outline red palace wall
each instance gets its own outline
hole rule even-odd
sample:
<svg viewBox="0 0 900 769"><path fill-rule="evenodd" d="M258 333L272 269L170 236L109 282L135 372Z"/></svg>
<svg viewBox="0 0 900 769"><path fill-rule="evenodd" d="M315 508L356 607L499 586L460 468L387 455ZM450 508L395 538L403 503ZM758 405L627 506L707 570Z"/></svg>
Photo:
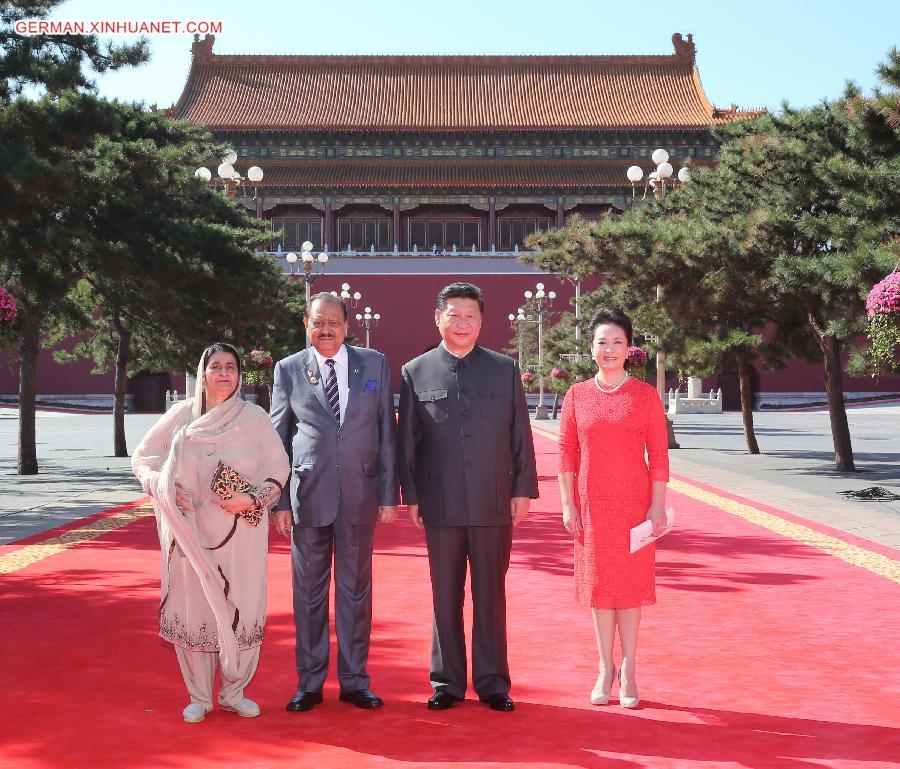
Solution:
<svg viewBox="0 0 900 769"><path fill-rule="evenodd" d="M554 311L570 310L575 287L551 275L525 274L498 275L373 275L325 274L314 284L314 291L339 291L342 283L349 283L352 291L360 291L363 297L358 308L351 308L350 331L362 345L366 334L354 316L366 305L382 315L380 322L371 332L371 346L385 353L390 363L396 392L402 364L438 343L439 337L433 318L437 293L447 284L456 280L469 280L480 286L485 296L484 322L480 343L499 351L512 345L513 334L508 318L522 303L524 290L534 290L536 282L543 281L547 290L557 291ZM37 389L39 394L56 395L113 392L113 374L92 375L90 362L61 365L54 363L50 351L42 350L39 360ZM785 369L760 372L760 392L824 392L822 365L795 361ZM900 377L856 378L844 376L845 390L849 392L900 392ZM157 401L170 384L183 393L183 376L150 380L139 378L130 384L129 391L138 395L141 402L146 402L148 390L153 389ZM12 395L18 392L18 374L0 357L0 394ZM722 384L727 390L736 388L736 379L711 377L703 382L706 389ZM596 285L587 280L583 291L591 291ZM669 379L668 387L676 386L674 379Z"/></svg>
<svg viewBox="0 0 900 769"><path fill-rule="evenodd" d="M354 316L366 305L383 317L370 334L371 346L385 354L390 362L394 389L398 391L400 369L403 364L437 344L441 340L433 319L437 294L444 286L456 280L472 281L482 289L485 299L483 326L479 343L498 352L513 345L513 332L508 317L524 302L524 290L534 290L537 282L544 282L546 290L557 292L553 310L571 310L570 301L574 296L574 287L553 276L529 275L484 275L466 276L444 275L393 276L383 275L351 276L326 276L315 284L314 289L325 291L340 290L341 283L348 282L352 291L360 291L363 297L358 308L351 308L350 332L356 336L359 344L364 344L365 332Z"/></svg>
<svg viewBox="0 0 900 769"><path fill-rule="evenodd" d="M92 365L91 361L80 361L69 364L59 364L54 361L50 350L41 349L38 359L37 372L37 391L41 394L51 395L99 393L113 393L113 374L95 375L91 373ZM6 396L18 393L19 387L18 365L7 356L0 354L0 395Z"/></svg>

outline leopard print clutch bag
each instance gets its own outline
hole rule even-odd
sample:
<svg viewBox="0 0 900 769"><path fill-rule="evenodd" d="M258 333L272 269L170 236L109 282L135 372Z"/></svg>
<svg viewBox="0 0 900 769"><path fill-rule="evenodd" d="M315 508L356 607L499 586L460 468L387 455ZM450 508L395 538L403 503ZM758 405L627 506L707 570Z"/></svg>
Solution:
<svg viewBox="0 0 900 769"><path fill-rule="evenodd" d="M228 500L232 498L235 492L240 493L249 493L254 487L250 482L234 469L220 460L214 473L210 486L211 490L224 500ZM239 512L239 515L246 519L249 524L255 526L259 525L263 513L261 506L257 504Z"/></svg>

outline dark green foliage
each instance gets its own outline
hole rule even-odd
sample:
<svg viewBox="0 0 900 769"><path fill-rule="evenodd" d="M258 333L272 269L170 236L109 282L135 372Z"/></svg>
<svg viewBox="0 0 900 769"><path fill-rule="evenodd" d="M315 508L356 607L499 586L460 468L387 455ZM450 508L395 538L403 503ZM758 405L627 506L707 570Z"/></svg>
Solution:
<svg viewBox="0 0 900 769"><path fill-rule="evenodd" d="M12 288L20 310L15 322L20 366L19 472L37 473L34 432L35 367L42 333L50 342L76 334L75 356L90 355L101 370L116 360L116 454L125 454L123 419L126 372L144 368L193 370L200 352L210 341L227 338L242 346L288 344L298 325L296 292L289 291L272 261L253 249L265 239L263 227L229 199L194 179L194 167L223 152L203 128L175 122L140 106L106 101L85 92L89 85L86 67L99 71L144 60L146 46L104 47L90 37L22 38L10 32L14 19L40 17L56 4L0 4L0 65L6 90L0 90L0 282ZM15 96L29 84L46 94L35 100Z"/></svg>
<svg viewBox="0 0 900 769"><path fill-rule="evenodd" d="M62 0L48 0L44 2L31 2L24 0L0 1L0 103L4 103L21 94L25 87L37 87L53 95L72 90L84 90L92 87L86 68L98 73L144 63L149 57L148 44L143 38L131 45L102 44L94 35L21 35L15 32L16 22L46 18L54 9L62 4Z"/></svg>
<svg viewBox="0 0 900 769"><path fill-rule="evenodd" d="M880 72L891 91L866 99L851 87L842 99L805 110L784 109L751 122L737 122L716 130L722 146L718 167L693 172L691 182L662 200L652 200L621 215L608 215L592 227L577 221L562 231L542 234L531 241L542 249L526 257L543 268L567 274L602 274L607 284L603 294L632 314L636 328L657 335L673 366L686 373L705 374L733 369L742 375L742 401L748 445L753 452L752 416L747 374L752 363L776 367L792 356L822 361L838 469L854 469L843 399L840 356L866 329L864 301L867 290L894 266L900 249L900 125L897 87L900 82L900 57L894 50ZM662 286L662 301L656 302L656 286Z"/></svg>

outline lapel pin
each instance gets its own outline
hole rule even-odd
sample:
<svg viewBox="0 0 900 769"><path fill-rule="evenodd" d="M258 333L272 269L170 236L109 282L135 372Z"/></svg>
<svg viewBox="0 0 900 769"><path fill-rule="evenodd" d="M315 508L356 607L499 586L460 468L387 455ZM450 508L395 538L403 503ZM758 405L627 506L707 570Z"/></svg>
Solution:
<svg viewBox="0 0 900 769"><path fill-rule="evenodd" d="M354 368L353 371L354 374L358 374L359 373L359 369L358 368Z"/></svg>

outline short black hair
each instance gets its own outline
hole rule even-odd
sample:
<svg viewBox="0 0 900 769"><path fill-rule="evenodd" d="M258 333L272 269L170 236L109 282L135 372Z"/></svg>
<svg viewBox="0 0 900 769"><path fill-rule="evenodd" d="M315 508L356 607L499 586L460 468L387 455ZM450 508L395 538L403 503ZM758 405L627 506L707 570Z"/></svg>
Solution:
<svg viewBox="0 0 900 769"><path fill-rule="evenodd" d="M460 282L455 282L443 288L439 293L437 299L437 308L440 312L444 310L449 299L458 298L472 299L478 302L480 312L483 314L484 306L484 299L483 294L480 288L472 283Z"/></svg>
<svg viewBox="0 0 900 769"><path fill-rule="evenodd" d="M239 376L241 373L241 359L238 351L232 344L225 342L216 342L208 347L204 352L202 358L202 368L205 369L210 358L217 352L223 352L231 355L235 358Z"/></svg>
<svg viewBox="0 0 900 769"><path fill-rule="evenodd" d="M304 318L308 320L311 316L311 309L315 302L322 301L336 305L342 309L344 320L347 321L349 316L347 306L341 298L329 292L320 292L310 297L309 301L304 308Z"/></svg>
<svg viewBox="0 0 900 769"><path fill-rule="evenodd" d="M598 309L591 318L589 325L589 336L590 344L593 345L595 332L598 326L605 324L615 325L619 327L624 331L629 345L632 345L633 333L633 326L631 318L619 308L608 306Z"/></svg>

